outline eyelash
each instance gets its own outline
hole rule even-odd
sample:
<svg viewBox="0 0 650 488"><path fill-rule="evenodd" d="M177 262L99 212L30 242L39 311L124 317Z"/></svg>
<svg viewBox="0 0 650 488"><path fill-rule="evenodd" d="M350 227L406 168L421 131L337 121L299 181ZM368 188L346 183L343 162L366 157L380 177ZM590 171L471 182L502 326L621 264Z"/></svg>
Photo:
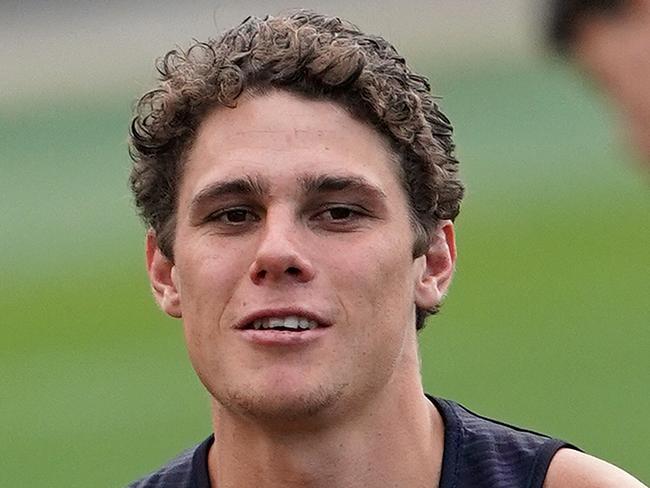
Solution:
<svg viewBox="0 0 650 488"><path fill-rule="evenodd" d="M333 204L324 210L320 212L316 215L316 218L322 220L322 217L328 214L330 216L325 217L328 221L333 222L337 222L344 223L352 221L360 218L364 216L367 216L367 212L363 212L355 206L340 204ZM341 218L335 218L332 212L340 211L342 210L348 213L346 216Z"/></svg>
<svg viewBox="0 0 650 488"><path fill-rule="evenodd" d="M212 213L207 216L205 220L207 222L218 222L230 225L241 225L247 222L260 220L258 216L248 208L244 207L233 207L220 210ZM244 220L231 221L225 220L228 215L232 216L233 213L240 213L238 212L244 213Z"/></svg>

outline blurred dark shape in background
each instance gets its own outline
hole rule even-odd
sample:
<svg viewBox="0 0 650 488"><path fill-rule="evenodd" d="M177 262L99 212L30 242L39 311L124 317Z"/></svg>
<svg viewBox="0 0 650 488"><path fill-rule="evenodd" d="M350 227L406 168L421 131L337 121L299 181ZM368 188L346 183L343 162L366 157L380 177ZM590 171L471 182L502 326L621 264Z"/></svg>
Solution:
<svg viewBox="0 0 650 488"><path fill-rule="evenodd" d="M549 5L547 28L548 39L558 52L575 61L587 76L591 77L613 103L615 109L621 116L626 135L650 169L650 0L553 0Z"/></svg>

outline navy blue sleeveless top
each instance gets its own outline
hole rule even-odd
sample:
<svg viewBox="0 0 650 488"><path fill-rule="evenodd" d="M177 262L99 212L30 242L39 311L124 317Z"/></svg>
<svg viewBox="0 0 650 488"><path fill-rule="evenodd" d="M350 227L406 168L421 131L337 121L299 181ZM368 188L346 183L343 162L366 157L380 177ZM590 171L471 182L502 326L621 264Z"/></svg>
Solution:
<svg viewBox="0 0 650 488"><path fill-rule="evenodd" d="M560 440L483 417L452 401L428 396L441 414L445 428L444 448L440 483L438 488L541 488L552 457L561 448L577 448ZM199 445L183 453L154 473L131 484L128 488L210 488L207 458L209 449L215 439L211 435Z"/></svg>

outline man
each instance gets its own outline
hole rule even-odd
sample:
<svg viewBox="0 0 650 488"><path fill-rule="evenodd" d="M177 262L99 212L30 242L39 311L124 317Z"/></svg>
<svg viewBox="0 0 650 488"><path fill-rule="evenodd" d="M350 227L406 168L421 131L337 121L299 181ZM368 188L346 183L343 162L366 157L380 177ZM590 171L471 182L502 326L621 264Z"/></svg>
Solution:
<svg viewBox="0 0 650 488"><path fill-rule="evenodd" d="M559 51L574 58L584 71L594 78L621 113L629 137L646 163L650 163L650 0L554 0L551 4L549 27L549 37Z"/></svg>
<svg viewBox="0 0 650 488"><path fill-rule="evenodd" d="M131 130L134 165L131 180L137 204L149 228L146 245L148 271L155 298L166 314L182 319L191 362L212 399L213 436L132 487L480 487L643 486L625 473L560 441L478 417L454 402L424 396L420 377L416 330L436 311L449 286L456 257L453 222L459 210L463 189L458 179L451 126L434 101L425 78L411 71L392 46L380 37L366 35L348 23L302 10L283 17L251 18L214 40L167 54L160 63L161 84L140 99Z"/></svg>

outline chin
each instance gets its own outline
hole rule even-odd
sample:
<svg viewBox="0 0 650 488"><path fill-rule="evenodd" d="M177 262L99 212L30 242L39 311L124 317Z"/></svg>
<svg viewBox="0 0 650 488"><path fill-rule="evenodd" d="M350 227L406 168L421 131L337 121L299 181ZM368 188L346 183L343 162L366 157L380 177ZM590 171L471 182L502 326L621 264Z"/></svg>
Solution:
<svg viewBox="0 0 650 488"><path fill-rule="evenodd" d="M282 388L255 388L251 386L246 387L228 388L212 396L225 409L230 412L259 422L270 423L291 423L323 417L337 405L344 392L345 385L333 385L328 388L321 386L301 390Z"/></svg>

